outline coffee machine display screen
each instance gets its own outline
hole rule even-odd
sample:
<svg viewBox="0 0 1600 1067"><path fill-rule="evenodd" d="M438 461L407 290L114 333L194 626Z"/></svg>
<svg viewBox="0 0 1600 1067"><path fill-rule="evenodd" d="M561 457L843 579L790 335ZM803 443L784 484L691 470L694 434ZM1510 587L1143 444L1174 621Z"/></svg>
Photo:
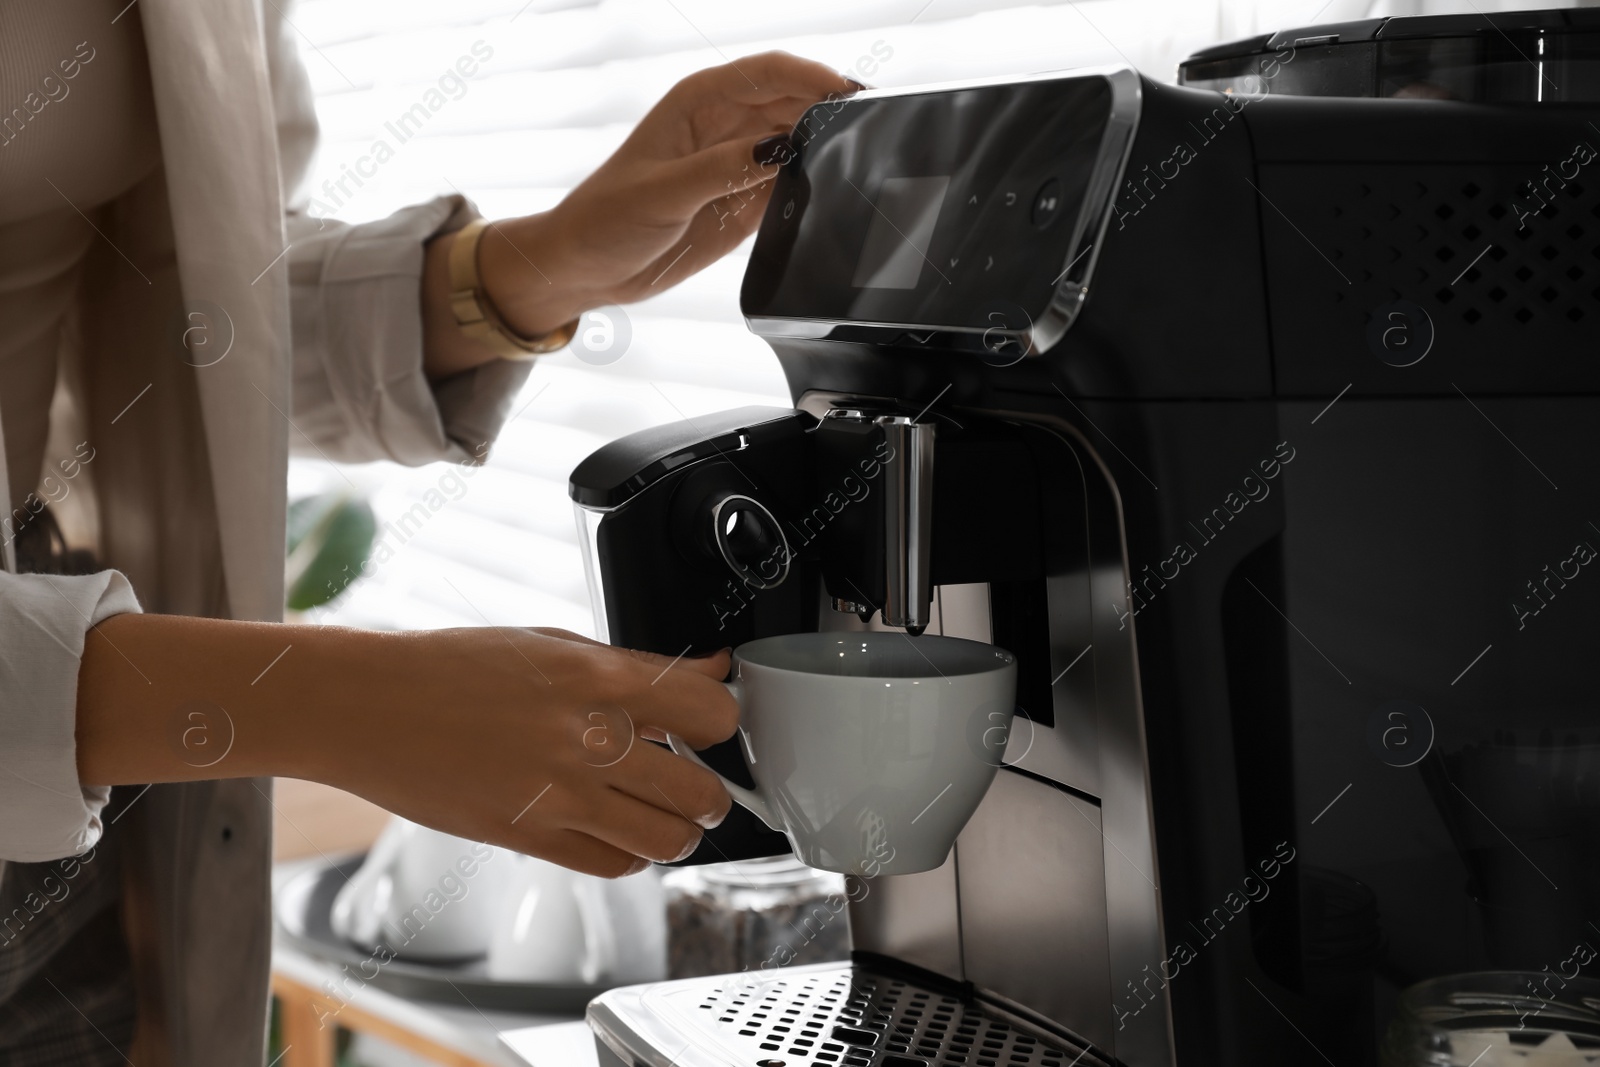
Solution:
<svg viewBox="0 0 1600 1067"><path fill-rule="evenodd" d="M917 284L949 182L948 176L887 178L883 181L852 283L856 287L911 289Z"/></svg>
<svg viewBox="0 0 1600 1067"><path fill-rule="evenodd" d="M1079 75L1052 79L827 101L810 109L793 132L794 153L780 168L745 278L741 302L746 316L980 330L995 309L1019 307L1030 315L1043 314L1069 258L1111 110L1112 91L1103 76Z"/></svg>

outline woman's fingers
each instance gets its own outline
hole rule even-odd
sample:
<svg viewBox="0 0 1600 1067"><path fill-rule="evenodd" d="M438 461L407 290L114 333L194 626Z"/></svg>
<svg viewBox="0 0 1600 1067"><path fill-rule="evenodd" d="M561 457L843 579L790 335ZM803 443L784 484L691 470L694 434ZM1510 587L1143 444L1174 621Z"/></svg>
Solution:
<svg viewBox="0 0 1600 1067"><path fill-rule="evenodd" d="M670 158L685 155L710 145L770 128L789 129L808 106L825 99L845 97L856 91L856 85L825 66L781 52L770 52L699 71L676 84L641 122L629 141L651 158Z"/></svg>
<svg viewBox="0 0 1600 1067"><path fill-rule="evenodd" d="M699 749L730 737L738 722L739 707L720 680L728 675L732 655L727 648L707 655L674 657L606 645L563 631L538 631L542 637L582 644L593 659L584 658L579 669L592 675L592 680L574 679L592 695L583 716L583 743L592 766L613 755L612 745L625 746L641 735L663 740L667 732L678 734ZM530 657L538 654L537 648L529 648Z"/></svg>
<svg viewBox="0 0 1600 1067"><path fill-rule="evenodd" d="M655 744L639 743L618 766L619 773L610 778L609 787L636 799L671 812L701 827L708 828L721 824L731 807L731 799L717 775Z"/></svg>
<svg viewBox="0 0 1600 1067"><path fill-rule="evenodd" d="M562 281L588 305L631 302L675 285L726 254L757 228L778 169L772 153L754 151L761 139L788 132L811 104L852 95L857 85L824 65L775 51L695 73L679 83L646 115L620 148L533 228L566 256ZM506 300L517 303L517 293L542 292L515 261L507 261L519 280L501 286ZM525 296L523 312L531 321L549 312L547 296Z"/></svg>
<svg viewBox="0 0 1600 1067"><path fill-rule="evenodd" d="M682 787L673 785L674 797L666 790L654 790L650 801L613 787L622 775L610 773L611 769L572 768L569 775L546 788L515 825L509 826L503 836L508 846L566 863L566 856L551 856L553 847L578 848L578 855L592 861L611 862L614 873L625 873L615 857L571 836L575 833L628 855L656 862L670 862L686 856L698 843L704 829L687 812L686 805L706 806L705 801L690 797Z"/></svg>
<svg viewBox="0 0 1600 1067"><path fill-rule="evenodd" d="M480 835L498 844L611 878L628 872L637 857L663 863L681 859L696 847L704 830L721 822L732 803L717 776L653 744L638 739L616 764L570 766L551 783L533 793L535 800L509 821L497 820L489 833Z"/></svg>
<svg viewBox="0 0 1600 1067"><path fill-rule="evenodd" d="M652 728L681 737L696 748L703 748L731 737L738 724L739 710L737 703L727 689L707 674L694 669L683 669L680 665L664 672L652 683L616 702L627 711L636 731ZM718 653L723 672L727 670L726 653Z"/></svg>
<svg viewBox="0 0 1600 1067"><path fill-rule="evenodd" d="M534 855L576 871L607 878L617 878L639 873L651 866L651 861L578 830L565 829L543 835L540 840L515 843L509 846L528 855Z"/></svg>
<svg viewBox="0 0 1600 1067"><path fill-rule="evenodd" d="M733 250L758 228L771 193L771 182L711 202L696 212L682 236L618 287L618 298L628 301L640 299L692 276Z"/></svg>
<svg viewBox="0 0 1600 1067"><path fill-rule="evenodd" d="M684 236L684 241L694 246L695 253L702 247L708 249L703 267L734 248L759 227L773 190L773 182L768 181L712 202L696 214Z"/></svg>
<svg viewBox="0 0 1600 1067"><path fill-rule="evenodd" d="M711 653L691 656L685 653L675 657L633 649L614 648L619 652L637 661L652 673L652 684L666 675L669 671L681 668L695 674L717 680L725 677L731 664L728 648Z"/></svg>
<svg viewBox="0 0 1600 1067"><path fill-rule="evenodd" d="M698 212L722 198L738 196L775 177L779 169L777 162L757 162L756 146L774 134L768 132L724 141L680 158L658 164L649 186L657 199L656 206L662 216L689 220Z"/></svg>
<svg viewBox="0 0 1600 1067"><path fill-rule="evenodd" d="M701 827L673 810L640 800L624 792L607 788L584 795L582 809L569 814L568 826L625 852L656 862L672 862L686 857L698 844L703 833Z"/></svg>
<svg viewBox="0 0 1600 1067"><path fill-rule="evenodd" d="M572 679L575 685L586 688L590 698L582 712L582 743L592 766L609 765L609 758L623 759L621 752L640 734L662 739L667 732L678 734L697 747L706 747L733 735L740 709L720 680L728 675L732 656L727 648L707 655L674 657L605 645L565 631L536 630L542 638L571 642L583 646L585 655L574 664L582 676ZM538 657L539 648L528 649L529 657Z"/></svg>
<svg viewBox="0 0 1600 1067"><path fill-rule="evenodd" d="M664 150L658 154L664 158L683 155L723 141L760 135L765 131L786 133L795 128L807 111L824 103L823 113L830 115L838 106L827 102L842 99L835 95L821 97L785 97L762 104L747 104L728 99L713 98L700 101L691 112L676 117L686 128L680 141L663 142ZM823 119L818 117L807 123L808 128L818 128Z"/></svg>
<svg viewBox="0 0 1600 1067"><path fill-rule="evenodd" d="M825 65L781 51L768 51L700 71L679 82L668 94L667 99L690 106L706 100L727 100L746 105L760 105L790 97L813 101L825 98L830 94L844 96L856 91L856 86L843 76Z"/></svg>

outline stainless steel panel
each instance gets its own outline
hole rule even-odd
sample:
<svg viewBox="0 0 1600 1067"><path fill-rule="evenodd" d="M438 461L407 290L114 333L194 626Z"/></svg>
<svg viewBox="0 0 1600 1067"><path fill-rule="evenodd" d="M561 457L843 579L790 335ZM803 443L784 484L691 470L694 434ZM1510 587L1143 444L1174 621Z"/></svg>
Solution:
<svg viewBox="0 0 1600 1067"><path fill-rule="evenodd" d="M1099 808L1047 784L1003 769L957 843L963 948L968 981L1057 1022L1108 1051L1115 1046L1111 1001L1105 877Z"/></svg>
<svg viewBox="0 0 1600 1067"><path fill-rule="evenodd" d="M935 590L935 620L928 630L947 636L987 643L993 641L988 583L938 586Z"/></svg>
<svg viewBox="0 0 1600 1067"><path fill-rule="evenodd" d="M940 867L927 872L867 879L848 878L849 911L853 949L877 952L959 981L963 976L956 870L956 852Z"/></svg>
<svg viewBox="0 0 1600 1067"><path fill-rule="evenodd" d="M1070 421L1036 412L965 412L966 417L1007 419L1046 430L1061 441L1064 463L1055 469L1060 491L1082 500L1087 548L1083 563L1048 579L1050 645L1057 727L1028 731L1025 719L1014 728L1005 760L1099 798L1097 858L1088 868L1099 872L1098 898L1103 912L1100 936L1108 964L1080 964L1110 978L1102 983L1106 1015L1113 1013L1112 989L1143 978L1149 965L1166 957L1134 627L1126 602L1126 550L1117 485L1096 451ZM1034 881L1033 845L988 817L1003 810L1015 782L997 783L955 847L963 887L959 911L943 934L931 927L946 902L885 894L876 910L851 915L854 935L895 957L903 944L925 953L944 936L956 938L956 949L941 952L945 962L975 950L981 957L983 935L965 928L970 921L993 925L994 901ZM1110 1032L1109 1048L1127 1067L1172 1067L1174 1056L1170 1007L1165 990L1121 1028ZM985 960L981 977L967 956L965 977L982 988L1022 990L1001 995L1052 1019L1066 1001L1034 981L1026 952ZM1023 911L1024 950L1035 944L1063 945L1090 936L1080 924L1084 912L1040 907L1047 885ZM1076 809L1058 808L1038 817L1036 830L1047 840L1072 833L1062 816L1088 829L1084 816L1094 805L1071 797ZM809 391L798 405L819 415L844 398ZM972 619L974 587L962 587L962 620ZM829 611L828 628L860 626L856 619ZM1064 966L1060 980L1072 984L1080 966L1075 958ZM876 933L879 926L897 931L890 937ZM1026 778L1001 772L1001 780ZM967 874L979 879L966 889ZM984 842L993 833L999 844Z"/></svg>
<svg viewBox="0 0 1600 1067"><path fill-rule="evenodd" d="M1049 641L1054 727L1045 728L1019 717L1008 740L1005 762L1099 798L1101 794L1101 753L1099 749L1101 706L1096 677L1097 656L1104 655L1094 648L1094 628L1090 594L1092 583L1087 568L1046 578L1049 618Z"/></svg>
<svg viewBox="0 0 1600 1067"><path fill-rule="evenodd" d="M928 634L958 637L987 643L992 640L989 613L988 584L934 586L931 596L929 622L924 632ZM819 611L819 630L825 632L905 632L904 628L890 625L882 621L881 613L875 614L864 624L856 614L835 609L826 592L821 591L822 607Z"/></svg>
<svg viewBox="0 0 1600 1067"><path fill-rule="evenodd" d="M1117 486L1099 456L1075 427L1058 417L1018 414L1018 418L1049 428L1069 446L1081 465L1088 539L1087 581L1090 635L1092 640L1093 698L1101 807L1108 942L1113 986L1143 978L1146 968L1165 957L1165 939L1153 821L1134 622L1126 609L1127 552ZM1148 1006L1116 1030L1114 1050L1118 1059L1132 1067L1171 1067L1175 1060L1170 1004L1163 988ZM1082 624L1078 608L1051 599L1051 630Z"/></svg>
<svg viewBox="0 0 1600 1067"><path fill-rule="evenodd" d="M1056 766L1045 775L1098 797L1102 791L1093 624L1090 600L1091 584L1088 569L1052 576L1047 579L1050 625L1050 646L1053 699ZM1021 765L1031 770L1035 769L1023 761Z"/></svg>

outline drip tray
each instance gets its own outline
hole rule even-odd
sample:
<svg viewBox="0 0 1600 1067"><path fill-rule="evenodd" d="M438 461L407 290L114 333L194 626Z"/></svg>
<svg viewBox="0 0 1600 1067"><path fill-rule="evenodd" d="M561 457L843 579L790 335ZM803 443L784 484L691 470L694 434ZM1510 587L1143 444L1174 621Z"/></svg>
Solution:
<svg viewBox="0 0 1600 1067"><path fill-rule="evenodd" d="M602 1042L602 1067L717 1067L1105 1067L1110 1062L1083 1045L1024 1026L974 1002L853 964L822 964L626 987L605 993L589 1004L587 1019Z"/></svg>

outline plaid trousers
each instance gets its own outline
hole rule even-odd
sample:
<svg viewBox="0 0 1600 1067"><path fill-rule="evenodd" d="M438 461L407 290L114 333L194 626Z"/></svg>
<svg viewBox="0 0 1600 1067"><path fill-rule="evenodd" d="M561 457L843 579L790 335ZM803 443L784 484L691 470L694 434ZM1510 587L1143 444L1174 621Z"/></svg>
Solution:
<svg viewBox="0 0 1600 1067"><path fill-rule="evenodd" d="M131 964L117 906L122 886L113 821L127 802L137 799L137 789L118 788L103 813L108 828L100 843L84 856L39 863L0 862L0 1067L120 1067L131 1044L136 1008ZM17 538L19 570L41 573L81 573L97 569L84 553L67 552L52 521L42 513ZM24 536L31 527L39 536Z"/></svg>

